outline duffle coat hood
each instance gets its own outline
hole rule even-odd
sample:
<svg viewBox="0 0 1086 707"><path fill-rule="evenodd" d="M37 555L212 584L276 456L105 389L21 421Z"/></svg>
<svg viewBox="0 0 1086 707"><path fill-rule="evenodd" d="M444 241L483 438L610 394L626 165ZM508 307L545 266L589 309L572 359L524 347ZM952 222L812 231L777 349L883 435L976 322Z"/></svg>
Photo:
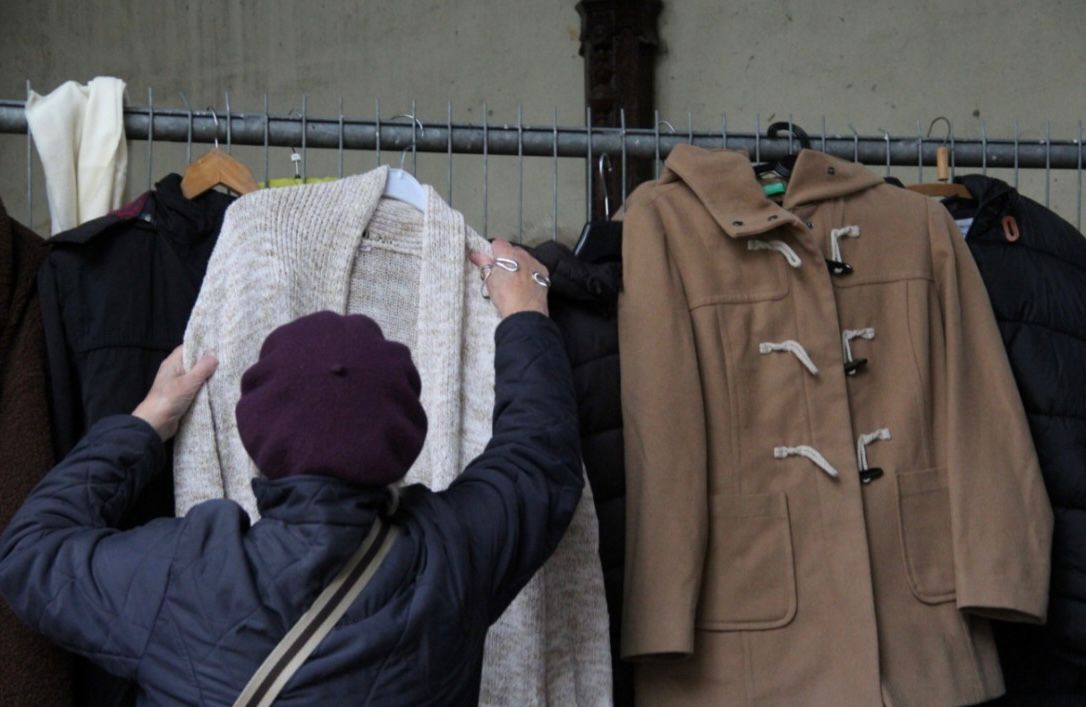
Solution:
<svg viewBox="0 0 1086 707"><path fill-rule="evenodd" d="M1037 623L1046 617L1052 516L1026 420L983 283L954 222L940 204L888 184L868 170L812 150L801 151L781 205L765 197L744 153L678 146L659 180L641 187L629 200L624 229L624 284L619 317L628 496L624 656L638 661L637 700L645 705L968 705L1002 693L1003 683L987 617Z"/></svg>

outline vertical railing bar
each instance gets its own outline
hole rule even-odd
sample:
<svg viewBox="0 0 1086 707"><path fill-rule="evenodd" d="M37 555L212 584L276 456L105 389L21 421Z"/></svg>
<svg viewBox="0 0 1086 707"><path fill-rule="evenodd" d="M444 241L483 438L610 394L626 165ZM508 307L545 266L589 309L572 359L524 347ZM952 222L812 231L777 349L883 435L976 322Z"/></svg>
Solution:
<svg viewBox="0 0 1086 707"><path fill-rule="evenodd" d="M344 175L344 123L343 98L341 94L337 99L338 125L338 137L337 172L338 178L342 179Z"/></svg>
<svg viewBox="0 0 1086 707"><path fill-rule="evenodd" d="M483 136L483 193L482 197L483 219L483 237L488 238L488 173L489 143L488 120L488 105L484 100L483 107L483 122L482 126Z"/></svg>
<svg viewBox="0 0 1086 707"><path fill-rule="evenodd" d="M148 86L148 132L147 141L148 145L147 188L149 191L153 185L153 157L154 135L154 106L153 87Z"/></svg>
<svg viewBox="0 0 1086 707"><path fill-rule="evenodd" d="M302 100L302 117L301 115L302 129L301 145L302 153L302 183L306 184L308 179L307 164L307 142L308 114L307 109L308 97L306 93L303 93Z"/></svg>
<svg viewBox="0 0 1086 707"><path fill-rule="evenodd" d="M788 154L791 155L793 151L793 132L794 116L790 113L788 117Z"/></svg>
<svg viewBox="0 0 1086 707"><path fill-rule="evenodd" d="M27 124L26 163L27 227L33 230L34 226L33 217L33 138L28 119ZM32 90L32 84L30 79L26 79L26 86L27 92L26 94L28 103Z"/></svg>
<svg viewBox="0 0 1086 707"><path fill-rule="evenodd" d="M264 182L265 188L270 188L270 124L269 101L267 91L263 95L264 124L263 145L263 166ZM190 123L190 135L191 133L191 121Z"/></svg>
<svg viewBox="0 0 1086 707"><path fill-rule="evenodd" d="M554 107L552 120L553 132L553 180L552 184L553 188L553 224L552 241L558 241L558 180L559 176L558 161L558 141L559 133L557 123L558 114L557 107Z"/></svg>
<svg viewBox="0 0 1086 707"><path fill-rule="evenodd" d="M761 131L760 122L760 112L757 112L755 118L755 129L754 133L755 147L755 163L761 163L761 156L760 149L761 151L760 138Z"/></svg>
<svg viewBox="0 0 1086 707"><path fill-rule="evenodd" d="M952 183L956 173L956 154L955 137L952 125L948 121L948 133L950 152L950 177Z"/></svg>
<svg viewBox="0 0 1086 707"><path fill-rule="evenodd" d="M982 119L980 122L980 126L982 149L982 175L987 176L988 168L988 154L987 137L986 122Z"/></svg>
<svg viewBox="0 0 1086 707"><path fill-rule="evenodd" d="M727 113L723 111L721 121L722 149L727 149Z"/></svg>
<svg viewBox="0 0 1086 707"><path fill-rule="evenodd" d="M620 108L620 127L621 149L621 185L622 205L624 206L627 194L627 144L626 119L625 108Z"/></svg>
<svg viewBox="0 0 1086 707"><path fill-rule="evenodd" d="M592 122L591 124L592 117L591 106L586 106L585 112L586 130L586 168L585 172L586 176L586 223L592 221L593 175Z"/></svg>
<svg viewBox="0 0 1086 707"><path fill-rule="evenodd" d="M227 153L232 155L232 117L229 91L225 91L224 94L225 98L226 120Z"/></svg>
<svg viewBox="0 0 1086 707"><path fill-rule="evenodd" d="M884 129L880 129L884 134L886 149L885 176L890 178L891 174L891 140L892 140L890 132Z"/></svg>
<svg viewBox="0 0 1086 707"><path fill-rule="evenodd" d="M417 116L416 109L416 99L413 98L411 102L412 134L412 143L411 147L413 163L412 168L412 174L417 176L417 133L418 127L421 123Z"/></svg>
<svg viewBox="0 0 1086 707"><path fill-rule="evenodd" d="M659 128L660 122L658 109L654 109L654 128L655 150L655 157L654 178L658 180L660 171L660 135Z"/></svg>
<svg viewBox="0 0 1086 707"><path fill-rule="evenodd" d="M1076 204L1077 221L1076 226L1081 233L1082 227L1082 215L1083 211L1082 206L1083 180L1083 122L1080 118L1078 122L1077 159L1077 181Z"/></svg>
<svg viewBox="0 0 1086 707"><path fill-rule="evenodd" d="M523 242L523 206L524 196L523 192L524 180L523 127L523 104L518 102L517 115L517 158L518 180L517 194L518 212L517 219L518 223L517 230L517 243Z"/></svg>
<svg viewBox="0 0 1086 707"><path fill-rule="evenodd" d="M453 168L453 152L452 148L453 142L452 134L453 130L452 113L451 98L447 103L447 197L447 201L450 207L452 206Z"/></svg>
<svg viewBox="0 0 1086 707"><path fill-rule="evenodd" d="M917 184L923 184L923 150L924 136L921 127L920 119L918 117L916 121L918 140L917 144L918 172Z"/></svg>
<svg viewBox="0 0 1086 707"><path fill-rule="evenodd" d="M1020 128L1019 121L1015 119L1014 146L1014 186L1017 191L1019 186L1020 156Z"/></svg>
<svg viewBox="0 0 1086 707"><path fill-rule="evenodd" d="M378 168L381 164L381 120L380 97L375 97L375 143L376 161Z"/></svg>
<svg viewBox="0 0 1086 707"><path fill-rule="evenodd" d="M1047 209L1050 205L1051 167L1051 121L1046 121L1045 142L1046 146L1045 159L1045 206Z"/></svg>

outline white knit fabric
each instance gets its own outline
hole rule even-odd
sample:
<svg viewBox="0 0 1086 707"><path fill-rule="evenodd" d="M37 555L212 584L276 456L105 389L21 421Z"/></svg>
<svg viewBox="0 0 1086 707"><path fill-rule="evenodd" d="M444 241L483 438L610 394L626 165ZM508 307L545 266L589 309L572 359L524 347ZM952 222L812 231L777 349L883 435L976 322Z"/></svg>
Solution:
<svg viewBox="0 0 1086 707"><path fill-rule="evenodd" d="M499 320L493 306L478 294L478 274L467 258L468 251L490 248L429 186L427 213L381 197L388 171L383 167L368 173L332 182L257 192L238 199L229 209L184 338L186 366L204 352L215 352L221 364L182 424L175 448L175 491L179 515L201 501L225 496L239 502L255 520L257 511L249 482L257 473L238 436L234 411L240 392L240 375L257 360L262 341L275 327L318 310L367 314L380 323L386 336L409 345L419 370L429 426L425 447L405 480L445 489L490 440L494 397L494 330ZM480 698L483 705L611 705L611 672L607 611L598 553L598 529L588 485L570 528L553 556L489 632Z"/></svg>
<svg viewBox="0 0 1086 707"><path fill-rule="evenodd" d="M69 80L44 97L31 90L24 111L43 167L53 235L70 229L101 216L121 206L126 179L127 151L123 120L123 98L125 83L118 78L98 77L85 86Z"/></svg>

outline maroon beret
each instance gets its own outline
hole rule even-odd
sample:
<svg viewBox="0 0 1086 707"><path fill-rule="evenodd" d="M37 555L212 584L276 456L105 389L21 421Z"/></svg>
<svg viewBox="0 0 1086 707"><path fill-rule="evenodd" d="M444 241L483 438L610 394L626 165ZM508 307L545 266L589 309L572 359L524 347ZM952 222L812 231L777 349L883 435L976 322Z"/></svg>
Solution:
<svg viewBox="0 0 1086 707"><path fill-rule="evenodd" d="M326 310L303 317L272 331L263 344L259 359L242 377L240 399L235 410L240 440L262 474L273 479L300 474L326 475L363 486L385 486L402 479L421 451L427 430L427 419L420 402L421 381L407 346L385 339L378 324L364 315L341 315Z"/></svg>

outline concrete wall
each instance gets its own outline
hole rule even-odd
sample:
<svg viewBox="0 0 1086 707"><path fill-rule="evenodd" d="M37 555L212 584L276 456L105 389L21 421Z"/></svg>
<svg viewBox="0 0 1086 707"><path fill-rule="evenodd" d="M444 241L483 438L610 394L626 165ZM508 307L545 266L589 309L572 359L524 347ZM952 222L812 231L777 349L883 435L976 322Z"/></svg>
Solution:
<svg viewBox="0 0 1086 707"><path fill-rule="evenodd" d="M156 104L181 107L181 90L196 109L224 106L224 91L230 91L232 110L260 112L266 90L273 114L299 109L306 93L310 115L335 115L339 96L348 115L372 116L379 97L384 119L409 111L414 98L419 116L444 122L450 100L456 121L481 123L484 100L492 121L514 121L521 100L526 123L550 123L555 108L562 123L583 122L583 64L578 54L579 16L568 0L446 2L441 0L362 1L358 0L261 0L186 2L151 0L43 0L33 3L0 0L0 97L23 99L27 77L42 94L66 79L88 80L95 75L114 75L127 80L129 104L146 105L148 86L153 86ZM544 158L525 164L524 238L537 241L552 234L552 163ZM515 158L492 158L489 176L490 236L517 232ZM25 137L0 136L0 193L13 214L25 219ZM453 204L482 232L482 160L465 155L455 158ZM583 160L561 160L559 190L563 238L574 238L584 221ZM155 144L152 178L185 168L185 146ZM143 142L131 142L129 191L135 195L148 188L147 157ZM419 155L419 177L446 192L446 159ZM308 150L308 175L336 175L335 151ZM35 186L34 225L39 232L49 232L43 183ZM376 166L375 154L355 152L346 155L345 173L357 173ZM293 175L289 150L272 150L272 177ZM261 177L264 157L259 149L234 150ZM382 162L399 164L401 155L382 152Z"/></svg>
<svg viewBox="0 0 1086 707"><path fill-rule="evenodd" d="M492 122L513 122L521 100L527 123L548 124L556 107L562 124L583 123L583 63L577 52L579 23L574 0L475 1L405 0L389 3L343 0L199 2L38 0L35 4L0 0L0 97L23 98L27 77L44 93L63 80L114 74L128 80L130 104L145 104L147 86L154 86L157 105L179 106L183 90L194 107L223 106L223 92L229 89L234 110L259 111L266 90L274 113L300 108L302 93L308 94L311 115L333 115L340 95L348 115L373 115L375 98L381 98L383 118L407 111L414 97L420 116L441 121L451 99L457 120L479 123L484 100ZM1050 120L1054 138L1076 138L1078 120L1086 114L1086 4L1080 0L867 0L763 0L759 1L664 0L657 85L661 115L684 130L690 110L696 127L716 130L725 110L733 130L750 131L759 112L763 123L792 114L796 122L817 133L825 116L830 133L848 133L849 122L866 135L881 128L909 136L939 114L951 118L958 136L976 136L983 118L991 137L1008 137L1019 119L1024 140L1040 140ZM524 239L535 242L552 234L552 162L531 158L525 165ZM517 233L517 172L513 158L491 158L488 227L490 236ZM0 135L0 192L12 213L25 217L25 138ZM559 183L561 238L573 239L584 220L584 165L582 160L562 159ZM483 228L481 158L456 157L453 203L479 231ZM156 144L151 175L143 143L130 147L130 193L140 193L151 179L185 166L184 146ZM1052 206L1074 222L1077 216L1077 174L1057 171L1051 174ZM445 191L445 158L419 156L419 177ZM335 152L310 150L308 174L336 174ZM1044 173L1022 172L1022 191L1044 201ZM46 233L48 221L41 178L35 188L34 227ZM360 172L376 164L373 153L348 153L346 172ZM289 150L272 151L273 177L290 175ZM264 158L259 150L240 148L235 152L261 173ZM905 181L916 181L916 168L897 171ZM398 163L400 157L384 152L383 162Z"/></svg>

